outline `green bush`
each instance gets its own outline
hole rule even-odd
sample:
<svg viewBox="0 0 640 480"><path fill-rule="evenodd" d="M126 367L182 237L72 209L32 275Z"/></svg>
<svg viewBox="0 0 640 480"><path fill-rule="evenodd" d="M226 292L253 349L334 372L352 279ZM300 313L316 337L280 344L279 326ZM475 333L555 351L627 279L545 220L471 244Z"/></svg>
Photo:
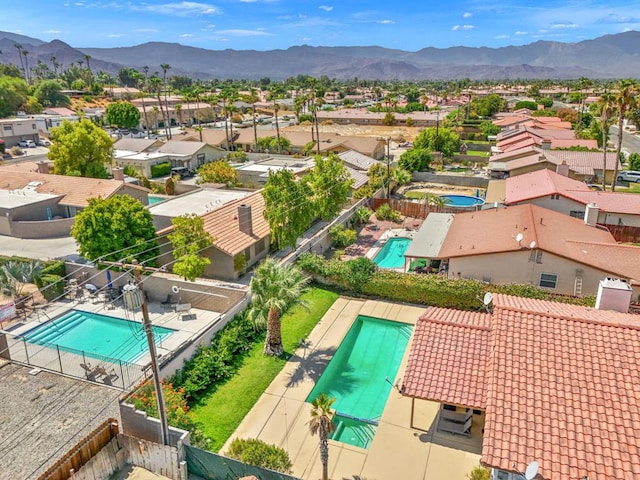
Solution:
<svg viewBox="0 0 640 480"><path fill-rule="evenodd" d="M60 260L55 260L48 262L44 262L44 266L42 274L49 274L56 275L62 277L66 276L66 271L65 262Z"/></svg>
<svg viewBox="0 0 640 480"><path fill-rule="evenodd" d="M366 224L369 220L373 212L372 210L364 206L359 208L354 212L354 216L353 218L358 225Z"/></svg>
<svg viewBox="0 0 640 480"><path fill-rule="evenodd" d="M490 480L490 471L488 468L481 466L475 466L472 470L466 477L470 480Z"/></svg>
<svg viewBox="0 0 640 480"><path fill-rule="evenodd" d="M388 220L396 223L401 220L401 216L400 212L391 209L391 208L387 202L378 208L375 212L378 220Z"/></svg>
<svg viewBox="0 0 640 480"><path fill-rule="evenodd" d="M291 473L292 463L288 454L285 450L274 445L268 444L258 439L245 439L235 438L232 442L226 454L227 456L256 467L266 468L272 470L283 473Z"/></svg>
<svg viewBox="0 0 640 480"><path fill-rule="evenodd" d="M169 175L171 171L172 165L171 167L171 162L164 162L156 165L152 165L150 169L152 178Z"/></svg>
<svg viewBox="0 0 640 480"><path fill-rule="evenodd" d="M395 301L466 310L481 310L483 306L480 300L486 292L499 293L530 298L551 300L585 306L594 306L595 298L591 296L573 297L555 294L533 285L523 284L488 285L477 280L467 279L450 279L442 275L412 275L376 268L375 264L364 257L345 262L330 260L316 254L308 253L301 256L297 263L298 267L307 273L315 276L327 283L331 283L354 292Z"/></svg>
<svg viewBox="0 0 640 480"><path fill-rule="evenodd" d="M36 284L47 301L51 301L60 298L64 293L64 282L61 276L52 274L43 274L36 280Z"/></svg>
<svg viewBox="0 0 640 480"><path fill-rule="evenodd" d="M351 245L356 242L357 238L357 234L355 230L347 229L342 225L340 224L332 227L329 232L330 237L335 247L339 248L343 248L347 246Z"/></svg>
<svg viewBox="0 0 640 480"><path fill-rule="evenodd" d="M243 315L238 315L214 337L210 345L206 346L200 346L193 358L185 363L184 368L174 376L173 383L183 389L185 397L197 399L201 393L213 385L231 377L238 367L237 357L248 351L252 345L252 341L262 333L256 331L251 322Z"/></svg>

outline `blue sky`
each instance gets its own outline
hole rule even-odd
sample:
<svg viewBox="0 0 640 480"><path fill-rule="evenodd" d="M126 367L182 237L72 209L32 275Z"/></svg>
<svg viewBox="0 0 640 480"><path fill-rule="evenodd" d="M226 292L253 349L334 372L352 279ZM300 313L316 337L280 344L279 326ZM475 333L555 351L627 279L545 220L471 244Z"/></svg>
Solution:
<svg viewBox="0 0 640 480"><path fill-rule="evenodd" d="M127 1L121 0L1 0L3 23L0 29L49 41L57 38L75 47L111 47L135 45L151 41L163 41L211 49L252 49L259 50L284 49L294 45L351 46L375 45L413 51L426 47L481 46L493 47L528 44L540 40L575 42L604 35L640 29L640 1L621 1L573 0L569 1L531 0L460 0L438 1L402 0L213 0L190 1L168 0Z"/></svg>

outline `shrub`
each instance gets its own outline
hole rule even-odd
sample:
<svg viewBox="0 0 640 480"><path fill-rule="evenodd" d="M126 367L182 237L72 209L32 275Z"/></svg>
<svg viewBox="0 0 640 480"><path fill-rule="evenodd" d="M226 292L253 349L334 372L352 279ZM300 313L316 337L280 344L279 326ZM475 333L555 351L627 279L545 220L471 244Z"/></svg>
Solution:
<svg viewBox="0 0 640 480"><path fill-rule="evenodd" d="M126 165L123 169L123 173L128 176L133 177L137 177L139 174L137 170L132 166L130 165Z"/></svg>
<svg viewBox="0 0 640 480"><path fill-rule="evenodd" d="M175 182L172 177L170 177L165 180L164 193L168 195L173 195L175 192Z"/></svg>
<svg viewBox="0 0 640 480"><path fill-rule="evenodd" d="M283 473L291 473L292 463L287 453L285 450L274 445L268 444L258 439L245 439L235 438L232 442L226 454L227 456L248 464L258 467L265 468Z"/></svg>
<svg viewBox="0 0 640 480"><path fill-rule="evenodd" d="M332 241L337 248L342 248L352 244L356 241L357 237L357 233L353 230L349 229L345 229L343 225L339 224L332 227L329 232Z"/></svg>
<svg viewBox="0 0 640 480"><path fill-rule="evenodd" d="M246 268L247 263L247 259L245 254L244 253L240 253L234 257L234 271L239 272L244 272Z"/></svg>
<svg viewBox="0 0 640 480"><path fill-rule="evenodd" d="M64 282L61 276L52 274L44 274L36 279L36 284L47 301L51 301L62 297L64 293Z"/></svg>
<svg viewBox="0 0 640 480"><path fill-rule="evenodd" d="M466 477L470 480L490 480L490 471L488 468L481 466L475 466L472 470Z"/></svg>
<svg viewBox="0 0 640 480"><path fill-rule="evenodd" d="M390 205L387 202L379 207L376 211L376 215L377 219L382 220L388 220L394 222L399 222L401 218L400 212L391 209Z"/></svg>
<svg viewBox="0 0 640 480"><path fill-rule="evenodd" d="M66 271L65 262L60 260L57 260L45 263L41 274L49 274L56 275L62 277L66 276Z"/></svg>
<svg viewBox="0 0 640 480"><path fill-rule="evenodd" d="M151 171L151 177L153 178L170 174L172 166L171 167L171 162L165 162L154 165L152 165L150 169Z"/></svg>
<svg viewBox="0 0 640 480"><path fill-rule="evenodd" d="M359 207L354 213L354 218L356 223L362 225L362 224L366 224L369 220L373 212L372 210L366 207Z"/></svg>

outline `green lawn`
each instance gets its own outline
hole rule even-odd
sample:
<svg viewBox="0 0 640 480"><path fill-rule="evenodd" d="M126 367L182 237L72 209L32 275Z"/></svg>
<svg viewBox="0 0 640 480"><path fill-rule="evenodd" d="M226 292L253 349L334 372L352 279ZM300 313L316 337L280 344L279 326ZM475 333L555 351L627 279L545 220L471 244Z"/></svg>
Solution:
<svg viewBox="0 0 640 480"><path fill-rule="evenodd" d="M408 191L403 195L407 198L412 199L423 199L427 196L425 192L415 191Z"/></svg>
<svg viewBox="0 0 640 480"><path fill-rule="evenodd" d="M490 152L473 150L467 150L466 155L481 157L488 157Z"/></svg>
<svg viewBox="0 0 640 480"><path fill-rule="evenodd" d="M275 358L263 356L263 342L259 340L245 357L239 370L229 381L204 396L202 400L190 410L191 417L197 422L205 435L213 441L207 449L217 452L223 445L286 363L285 358ZM294 351L300 340L307 336L338 297L336 293L314 287L309 289L301 298L307 303L307 309L297 304L290 309L282 316L282 336L285 353L288 356Z"/></svg>

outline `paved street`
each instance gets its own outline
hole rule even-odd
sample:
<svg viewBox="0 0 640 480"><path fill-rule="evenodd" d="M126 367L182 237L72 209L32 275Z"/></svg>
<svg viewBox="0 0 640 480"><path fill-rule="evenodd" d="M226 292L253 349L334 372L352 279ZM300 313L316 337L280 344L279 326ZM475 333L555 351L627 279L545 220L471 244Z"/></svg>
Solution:
<svg viewBox="0 0 640 480"><path fill-rule="evenodd" d="M77 256L77 250L75 240L71 237L64 237L48 239L21 239L8 236L0 235L0 255L7 256L17 256L29 258L46 260L49 259L64 258L70 255Z"/></svg>

